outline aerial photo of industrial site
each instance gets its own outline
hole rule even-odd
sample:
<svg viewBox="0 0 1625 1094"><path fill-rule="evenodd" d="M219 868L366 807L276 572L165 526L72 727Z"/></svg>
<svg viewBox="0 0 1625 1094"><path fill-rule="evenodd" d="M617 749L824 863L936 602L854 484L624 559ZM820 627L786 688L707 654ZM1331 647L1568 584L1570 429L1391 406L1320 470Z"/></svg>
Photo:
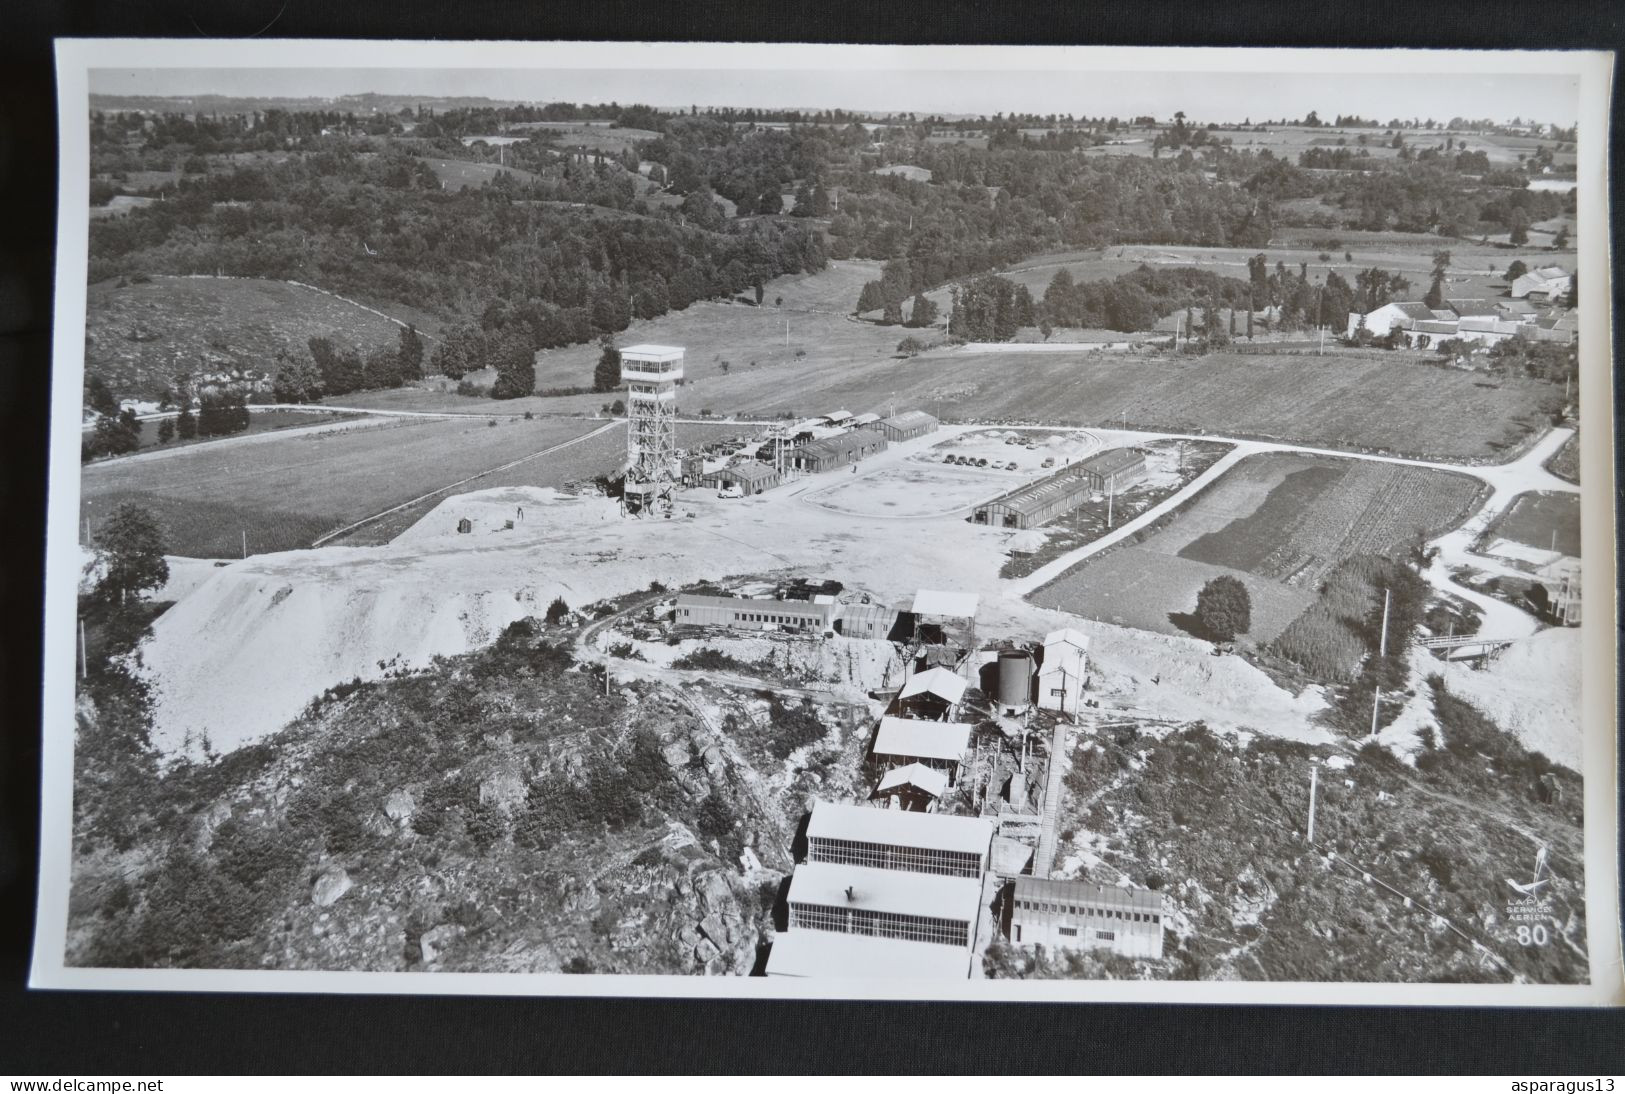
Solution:
<svg viewBox="0 0 1625 1094"><path fill-rule="evenodd" d="M712 977L1582 983L1588 975L1582 840L1575 85L1558 77L1508 77L1503 95L1441 75L1388 80L1120 76L1110 96L1000 96L998 83L939 81L774 86L771 72L692 99L628 70L468 83L439 72L167 72L93 78L68 966L86 968L620 974Z"/></svg>

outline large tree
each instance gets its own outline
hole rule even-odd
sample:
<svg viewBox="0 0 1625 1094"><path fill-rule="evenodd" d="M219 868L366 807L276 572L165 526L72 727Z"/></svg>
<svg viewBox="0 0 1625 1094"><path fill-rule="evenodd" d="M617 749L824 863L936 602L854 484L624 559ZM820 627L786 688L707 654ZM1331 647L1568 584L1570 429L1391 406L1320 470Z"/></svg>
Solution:
<svg viewBox="0 0 1625 1094"><path fill-rule="evenodd" d="M1198 625L1217 641L1229 641L1250 629L1250 596L1245 585L1237 578L1227 575L1221 575L1208 581L1198 593L1195 616Z"/></svg>
<svg viewBox="0 0 1625 1094"><path fill-rule="evenodd" d="M100 525L95 534L95 546L100 551L105 568L96 588L96 594L104 600L122 602L129 596L160 587L167 581L169 570L164 557L166 549L162 530L153 514L141 506L128 502L120 505L110 517Z"/></svg>
<svg viewBox="0 0 1625 1094"><path fill-rule="evenodd" d="M400 330L397 355L401 380L409 382L421 379L423 375L424 344L421 336L414 326L410 324Z"/></svg>
<svg viewBox="0 0 1625 1094"><path fill-rule="evenodd" d="M612 338L606 335L601 340L601 354L593 373L593 391L604 392L615 390L621 385L621 355Z"/></svg>
<svg viewBox="0 0 1625 1094"><path fill-rule="evenodd" d="M496 356L495 367L497 375L491 391L492 397L500 399L514 398L529 395L535 390L535 351L530 341L528 332L522 326L516 325L504 333L500 349Z"/></svg>
<svg viewBox="0 0 1625 1094"><path fill-rule="evenodd" d="M1512 213L1509 236L1509 242L1514 246L1522 246L1528 244L1528 219L1522 208L1515 208Z"/></svg>
<svg viewBox="0 0 1625 1094"><path fill-rule="evenodd" d="M906 326L914 328L932 327L938 320L938 309L936 304L923 293L915 294L912 304L912 308Z"/></svg>

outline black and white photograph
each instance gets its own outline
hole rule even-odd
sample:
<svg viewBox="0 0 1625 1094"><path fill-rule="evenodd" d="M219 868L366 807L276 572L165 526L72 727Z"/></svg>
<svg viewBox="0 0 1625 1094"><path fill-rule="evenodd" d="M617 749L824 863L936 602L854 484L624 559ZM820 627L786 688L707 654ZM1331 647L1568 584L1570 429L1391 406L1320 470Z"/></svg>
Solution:
<svg viewBox="0 0 1625 1094"><path fill-rule="evenodd" d="M1615 845L1615 602L1606 148L1612 57L1594 53L237 41L59 43L62 169L54 359L38 986L124 989L1178 1001L1602 1004L1622 1001Z"/></svg>

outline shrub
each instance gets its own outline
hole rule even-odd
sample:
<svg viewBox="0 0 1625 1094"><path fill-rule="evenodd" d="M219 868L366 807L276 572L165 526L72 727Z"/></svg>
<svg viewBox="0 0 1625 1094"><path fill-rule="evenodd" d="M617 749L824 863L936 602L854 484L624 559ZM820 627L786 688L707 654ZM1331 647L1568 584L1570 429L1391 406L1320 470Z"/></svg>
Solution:
<svg viewBox="0 0 1625 1094"><path fill-rule="evenodd" d="M570 609L562 597L555 597L549 605L545 614L545 622L550 625L559 625L566 621L570 613Z"/></svg>

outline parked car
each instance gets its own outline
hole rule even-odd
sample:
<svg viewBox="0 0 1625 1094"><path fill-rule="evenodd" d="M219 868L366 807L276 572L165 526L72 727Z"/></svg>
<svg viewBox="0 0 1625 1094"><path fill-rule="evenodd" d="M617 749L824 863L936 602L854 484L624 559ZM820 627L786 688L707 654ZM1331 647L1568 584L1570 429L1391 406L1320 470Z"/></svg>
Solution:
<svg viewBox="0 0 1625 1094"><path fill-rule="evenodd" d="M718 489L717 493L717 497L722 498L743 498L744 492L738 483L731 482L725 484Z"/></svg>
<svg viewBox="0 0 1625 1094"><path fill-rule="evenodd" d="M1052 468L1055 464L1055 457L1046 457L1042 463L1042 468Z"/></svg>
<svg viewBox="0 0 1625 1094"><path fill-rule="evenodd" d="M984 458L978 458L976 461L976 466L981 467L987 467L989 461Z"/></svg>
<svg viewBox="0 0 1625 1094"><path fill-rule="evenodd" d="M1012 461L1006 465L1006 470L1013 471L1018 470L1018 466L1016 462Z"/></svg>

